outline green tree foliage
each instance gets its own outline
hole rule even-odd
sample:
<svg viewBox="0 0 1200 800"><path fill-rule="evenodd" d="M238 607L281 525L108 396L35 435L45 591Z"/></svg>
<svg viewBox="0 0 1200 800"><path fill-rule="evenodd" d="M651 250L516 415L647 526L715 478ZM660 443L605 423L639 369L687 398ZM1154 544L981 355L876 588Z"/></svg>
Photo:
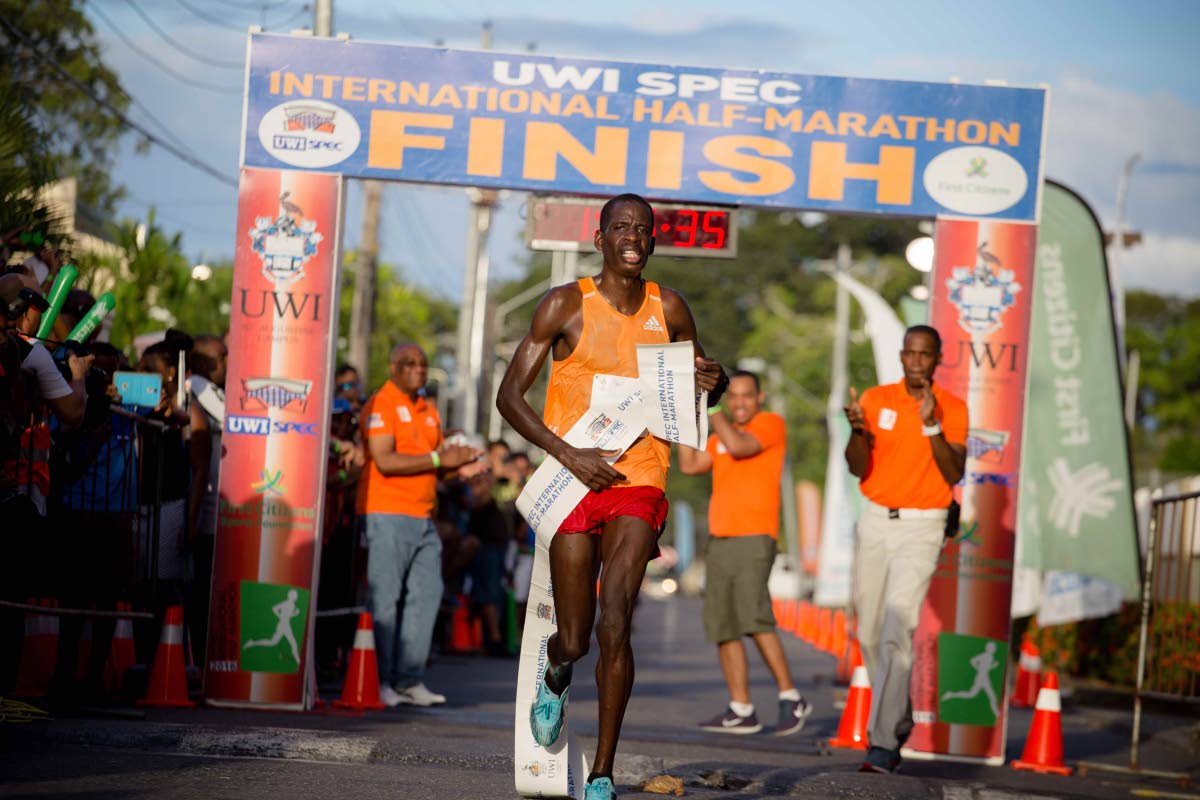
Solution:
<svg viewBox="0 0 1200 800"><path fill-rule="evenodd" d="M432 366L438 364L440 351L447 343L446 334L454 332L458 313L453 304L406 284L395 267L381 263L378 269L374 309L374 322L369 349L369 365L355 365L360 371L368 391L373 391L387 379L389 350L396 344L414 341L427 352ZM344 254L340 303L338 360L345 360L354 288L354 269L358 254L352 251ZM452 351L453 338L448 343Z"/></svg>
<svg viewBox="0 0 1200 800"><path fill-rule="evenodd" d="M95 32L83 12L81 0L0 0L0 36L6 53L0 60L0 87L18 87L25 101L32 107L40 128L48 133L43 139L55 174L76 176L82 204L100 212L110 212L120 192L112 186L109 174L123 126L118 117L65 79L52 65L57 64L91 94L123 112L131 102L120 86L116 75L103 62Z"/></svg>
<svg viewBox="0 0 1200 800"><path fill-rule="evenodd" d="M110 339L114 345L130 353L136 335L179 325L178 314L185 314L189 303L198 304L201 298L188 296L195 282L190 278L191 266L181 249L181 233L169 234L159 227L152 209L144 226L133 220L126 220L112 228L112 240L121 250L120 258L81 260L81 277L76 285L97 294L111 290L116 302Z"/></svg>
<svg viewBox="0 0 1200 800"><path fill-rule="evenodd" d="M1200 374L1200 301L1163 296L1144 291L1130 291L1126 298L1126 346L1129 351L1138 351L1140 358L1137 423L1135 431L1135 466L1142 470L1156 468L1172 475L1200 473Z"/></svg>
<svg viewBox="0 0 1200 800"><path fill-rule="evenodd" d="M57 230L58 224L38 196L37 190L54 180L54 163L46 143L48 139L35 121L33 109L23 91L15 85L0 86L0 234L13 241L13 247L34 251L38 249L36 241L28 237L32 234L38 234L47 239Z"/></svg>

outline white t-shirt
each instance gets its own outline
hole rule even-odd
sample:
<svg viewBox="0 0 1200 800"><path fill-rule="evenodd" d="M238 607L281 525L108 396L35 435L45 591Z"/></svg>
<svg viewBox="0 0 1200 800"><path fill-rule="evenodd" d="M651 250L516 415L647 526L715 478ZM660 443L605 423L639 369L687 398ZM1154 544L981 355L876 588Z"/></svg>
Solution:
<svg viewBox="0 0 1200 800"><path fill-rule="evenodd" d="M32 349L22 363L22 368L36 376L38 383L41 400L53 400L70 395L73 391L54 363L51 354L39 341L30 342Z"/></svg>

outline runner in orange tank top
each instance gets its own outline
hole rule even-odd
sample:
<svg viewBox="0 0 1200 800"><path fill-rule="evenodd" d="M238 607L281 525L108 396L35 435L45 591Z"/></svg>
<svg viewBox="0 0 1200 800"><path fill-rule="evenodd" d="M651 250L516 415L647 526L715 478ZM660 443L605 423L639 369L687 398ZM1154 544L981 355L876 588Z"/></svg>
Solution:
<svg viewBox="0 0 1200 800"><path fill-rule="evenodd" d="M569 447L560 437L590 406L593 375L637 376L636 344L692 341L696 351L697 387L710 391L709 404L717 403L728 382L721 365L705 356L690 309L678 293L644 280L641 275L654 248L652 207L643 198L628 193L609 200L603 208L593 244L604 256L600 275L551 289L543 298L501 384L496 404L506 420L525 438L555 458L592 490L562 525L549 550L558 632L548 640L546 669L534 708L545 698L558 715L565 713L565 695L571 679L571 665L587 652L594 618L598 575L600 615L596 630L600 651L597 679L600 715L597 748L588 785L598 789L611 776L620 727L633 682L633 655L630 643L630 625L634 601L666 518L665 478L669 465L669 446L647 434L611 465L606 460L618 452ZM529 405L524 397L549 355L553 355L544 421Z"/></svg>

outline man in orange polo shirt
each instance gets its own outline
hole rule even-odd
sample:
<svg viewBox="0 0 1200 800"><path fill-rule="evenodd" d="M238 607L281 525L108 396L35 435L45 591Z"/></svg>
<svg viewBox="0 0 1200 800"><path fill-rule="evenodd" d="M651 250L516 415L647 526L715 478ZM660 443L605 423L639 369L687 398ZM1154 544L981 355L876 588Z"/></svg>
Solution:
<svg viewBox="0 0 1200 800"><path fill-rule="evenodd" d="M727 710L700 725L706 731L751 735L762 730L750 698L747 659L742 637L751 636L777 684L780 714L775 735L788 735L800 732L811 709L794 685L776 628L767 582L776 555L781 494L780 487L786 448L786 425L782 416L761 410L764 397L756 374L739 370L731 374L725 400L726 413L716 409L710 416L712 431L704 451L679 447L679 465L684 474L713 473L713 490L709 508L709 540L703 617L708 638L717 644L719 660L731 697Z"/></svg>
<svg viewBox="0 0 1200 800"><path fill-rule="evenodd" d="M858 477L867 505L858 521L853 582L859 637L873 691L868 730L870 745L862 771L895 772L900 762L900 749L913 727L909 687L912 664L912 640L918 617L943 542L953 487L964 475L968 418L966 403L933 383L933 374L942 359L940 335L935 328L921 325L908 328L900 356L905 376L899 383L874 387L859 397L851 387L851 404L844 409L852 431L845 453L851 473Z"/></svg>
<svg viewBox="0 0 1200 800"><path fill-rule="evenodd" d="M482 451L444 443L437 409L422 396L429 368L425 353L413 343L394 347L389 364L390 380L362 407L362 435L367 444L366 465L359 483L356 508L362 520L368 547L369 608L373 616L381 686L380 697L390 707L401 703L427 707L445 702L445 697L424 687L423 678L437 612L443 595L441 544L433 519L439 470L453 470L476 459ZM398 621L398 605L403 597L403 616Z"/></svg>

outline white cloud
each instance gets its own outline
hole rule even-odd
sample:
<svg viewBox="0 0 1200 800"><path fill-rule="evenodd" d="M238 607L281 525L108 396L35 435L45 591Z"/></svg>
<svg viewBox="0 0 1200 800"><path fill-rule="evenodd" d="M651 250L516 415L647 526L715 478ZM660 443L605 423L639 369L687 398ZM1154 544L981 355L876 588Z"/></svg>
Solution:
<svg viewBox="0 0 1200 800"><path fill-rule="evenodd" d="M1160 293L1177 294L1187 297L1200 297L1200 239L1190 237L1155 234L1147 234L1141 243L1121 252L1118 263L1122 279L1126 288L1142 288Z"/></svg>

